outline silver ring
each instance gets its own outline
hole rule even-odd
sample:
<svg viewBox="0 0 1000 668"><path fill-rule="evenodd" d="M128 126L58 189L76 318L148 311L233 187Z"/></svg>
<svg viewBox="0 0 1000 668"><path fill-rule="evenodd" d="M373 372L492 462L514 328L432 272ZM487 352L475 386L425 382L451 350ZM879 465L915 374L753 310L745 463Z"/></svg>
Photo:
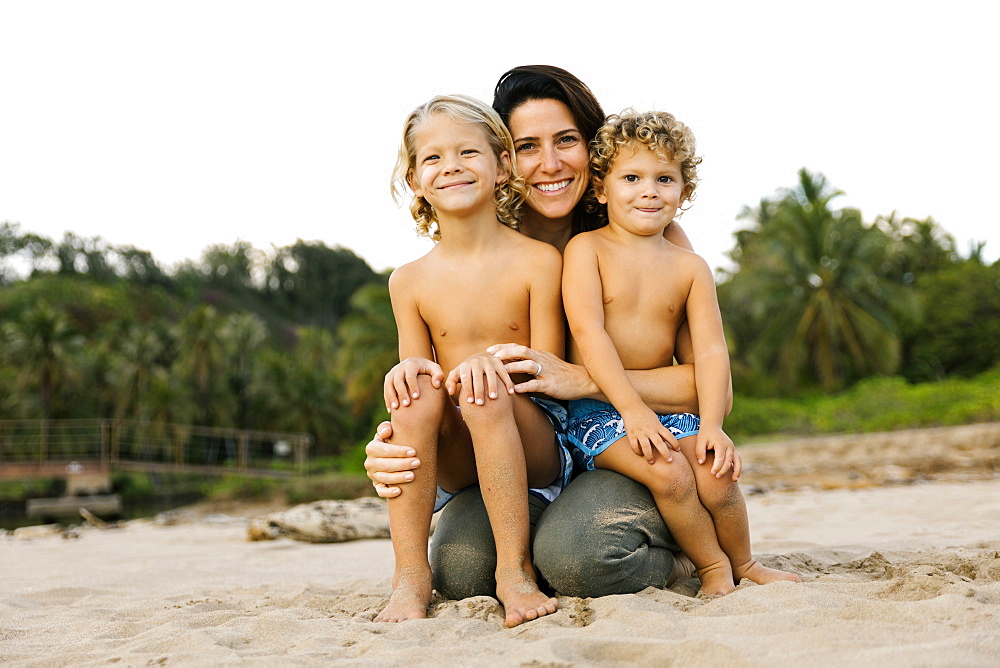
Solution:
<svg viewBox="0 0 1000 668"><path fill-rule="evenodd" d="M538 376L542 373L543 368L540 362L536 361L537 369L534 373L533 375L537 377Z"/></svg>

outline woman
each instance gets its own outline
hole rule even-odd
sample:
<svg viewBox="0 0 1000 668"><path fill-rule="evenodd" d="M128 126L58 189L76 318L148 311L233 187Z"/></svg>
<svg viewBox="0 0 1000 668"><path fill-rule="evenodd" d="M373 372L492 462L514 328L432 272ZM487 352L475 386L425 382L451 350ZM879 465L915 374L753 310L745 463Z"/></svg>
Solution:
<svg viewBox="0 0 1000 668"><path fill-rule="evenodd" d="M531 496L534 562L541 575L557 591L565 595L594 596L638 591L648 586L664 587L673 575L677 548L645 487L619 474L602 470L579 474L548 507L540 496ZM552 66L521 66L504 73L496 87L493 105L513 134L518 169L531 187L519 231L562 250L572 235L599 225L586 196L590 190L589 143L606 116L590 89L570 73ZM442 510L430 549L436 589L449 599L494 594L495 543L480 493L476 487L456 495ZM532 374L534 378L515 387L518 392L539 392L561 400L592 398L606 401L584 367L568 363L551 354L512 344L501 344L490 349L505 361L508 372ZM628 373L643 398L656 412L697 412L693 366L683 365ZM384 443L391 433L389 422L381 424L376 439L368 444L365 467L380 497L393 497L418 473L419 466L405 446ZM669 225L664 235L674 243L691 250L691 244L677 223ZM678 360L690 357L690 338L685 328L678 337Z"/></svg>

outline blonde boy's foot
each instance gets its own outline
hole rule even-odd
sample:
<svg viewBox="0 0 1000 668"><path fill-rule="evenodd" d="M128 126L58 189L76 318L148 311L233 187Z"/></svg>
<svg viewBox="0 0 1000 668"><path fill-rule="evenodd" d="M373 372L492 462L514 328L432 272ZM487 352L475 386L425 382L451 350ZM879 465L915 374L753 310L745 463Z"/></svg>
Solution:
<svg viewBox="0 0 1000 668"><path fill-rule="evenodd" d="M734 574L738 583L742 578L746 578L757 584L766 584L779 581L802 582L801 577L794 573L766 567L761 564L757 561L752 559L752 560L734 570Z"/></svg>
<svg viewBox="0 0 1000 668"><path fill-rule="evenodd" d="M558 607L558 601L554 598L547 596L540 591L532 574L528 574L520 570L516 570L508 575L497 574L497 596L505 610L505 627L511 628L521 624L555 612Z"/></svg>
<svg viewBox="0 0 1000 668"><path fill-rule="evenodd" d="M715 596L724 595L732 592L735 588L732 571L728 563L722 563L714 564L696 571L701 582L700 593L710 596Z"/></svg>
<svg viewBox="0 0 1000 668"><path fill-rule="evenodd" d="M388 604L375 618L374 622L400 622L412 619L421 619L427 617L427 610L432 597L431 577L415 577L411 578L403 577L397 575L393 593Z"/></svg>

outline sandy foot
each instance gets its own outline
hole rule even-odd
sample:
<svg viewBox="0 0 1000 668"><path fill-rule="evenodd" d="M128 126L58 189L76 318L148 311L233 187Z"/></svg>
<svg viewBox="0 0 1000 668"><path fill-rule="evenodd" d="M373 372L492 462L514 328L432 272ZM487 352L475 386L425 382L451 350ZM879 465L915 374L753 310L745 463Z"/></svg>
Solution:
<svg viewBox="0 0 1000 668"><path fill-rule="evenodd" d="M539 590L532 574L517 570L509 575L497 574L497 597L503 605L505 610L505 626L511 628L521 624L555 612L558 607L558 601L554 598L547 596Z"/></svg>
<svg viewBox="0 0 1000 668"><path fill-rule="evenodd" d="M734 569L735 582L739 583L741 579L746 578L757 584L766 584L779 581L802 582L801 577L794 573L767 567L753 559L744 565Z"/></svg>
<svg viewBox="0 0 1000 668"><path fill-rule="evenodd" d="M388 604L375 618L374 622L400 622L412 619L422 619L427 617L427 610L432 597L432 589L430 571L417 573L397 573L395 577L394 589Z"/></svg>
<svg viewBox="0 0 1000 668"><path fill-rule="evenodd" d="M723 561L698 570L696 572L701 582L699 593L710 596L724 595L732 592L735 588L732 571L728 562Z"/></svg>

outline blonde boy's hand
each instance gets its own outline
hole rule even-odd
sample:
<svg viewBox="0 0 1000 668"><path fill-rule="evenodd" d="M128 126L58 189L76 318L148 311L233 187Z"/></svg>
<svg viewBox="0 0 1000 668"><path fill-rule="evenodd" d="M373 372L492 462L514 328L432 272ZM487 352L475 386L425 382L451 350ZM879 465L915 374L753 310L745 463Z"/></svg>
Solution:
<svg viewBox="0 0 1000 668"><path fill-rule="evenodd" d="M470 356L449 372L445 382L445 386L449 394L454 396L461 384L466 402L483 405L487 396L493 399L498 397L499 389L501 382L508 394L514 394L514 384L504 366L503 362L489 353L481 352Z"/></svg>
<svg viewBox="0 0 1000 668"><path fill-rule="evenodd" d="M384 380L384 399L387 411L391 413L401 406L408 406L411 400L419 399L419 391L417 383L417 375L430 375L434 387L439 388L445 377L443 370L437 363L425 358L411 357L400 362L387 373Z"/></svg>
<svg viewBox="0 0 1000 668"><path fill-rule="evenodd" d="M676 439L670 431L662 425L654 412L646 408L644 410L631 412L627 414L622 413L626 434L631 448L635 454L646 459L649 464L654 464L654 451L659 451L667 462L672 462L672 450L677 451L680 447Z"/></svg>
<svg viewBox="0 0 1000 668"><path fill-rule="evenodd" d="M732 469L732 480L737 482L742 470L742 460L732 441L721 428L702 428L697 435L695 452L698 463L703 464L706 459L708 450L714 450L714 461L710 472L717 478L721 478L728 470Z"/></svg>

